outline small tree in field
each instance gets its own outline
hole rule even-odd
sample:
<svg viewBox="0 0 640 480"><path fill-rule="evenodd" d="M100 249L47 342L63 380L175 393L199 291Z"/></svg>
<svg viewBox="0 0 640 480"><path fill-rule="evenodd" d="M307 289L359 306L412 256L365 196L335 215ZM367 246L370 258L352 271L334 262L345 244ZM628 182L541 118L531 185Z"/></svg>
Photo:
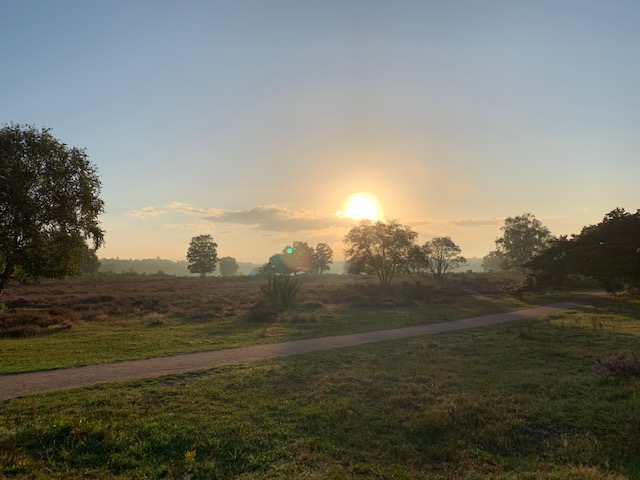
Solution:
<svg viewBox="0 0 640 480"><path fill-rule="evenodd" d="M95 166L91 164L85 150L68 146L52 136L49 129L38 130L34 127L11 124L0 129L0 295L11 278L25 280L41 278L57 278L80 275L89 249L95 252L104 242L104 232L99 226L98 217L104 210L104 203L99 197L101 184Z"/></svg>
<svg viewBox="0 0 640 480"><path fill-rule="evenodd" d="M217 245L210 235L199 235L191 239L190 245L187 254L188 266L188 270L192 273L200 274L201 278L205 276L209 273L214 273L217 261Z"/></svg>
<svg viewBox="0 0 640 480"><path fill-rule="evenodd" d="M325 243L318 243L313 253L311 268L312 273L321 275L325 271L330 271L330 266L333 262L333 251L329 245Z"/></svg>
<svg viewBox="0 0 640 480"><path fill-rule="evenodd" d="M408 271L410 266L415 246L414 242L418 234L406 226L401 225L395 220L386 223L379 221L374 223L369 220L362 220L358 225L353 227L345 236L344 241L347 245L345 252L348 273L360 273L375 274L382 285L389 285L396 274Z"/></svg>
<svg viewBox="0 0 640 480"><path fill-rule="evenodd" d="M219 260L220 268L220 272L221 276L226 277L233 276L238 272L239 266L235 258L227 256L222 258Z"/></svg>
<svg viewBox="0 0 640 480"><path fill-rule="evenodd" d="M461 249L454 243L450 237L434 237L431 242L426 242L420 249L422 260L427 270L437 279L441 279L450 271L466 263L466 259L460 255Z"/></svg>

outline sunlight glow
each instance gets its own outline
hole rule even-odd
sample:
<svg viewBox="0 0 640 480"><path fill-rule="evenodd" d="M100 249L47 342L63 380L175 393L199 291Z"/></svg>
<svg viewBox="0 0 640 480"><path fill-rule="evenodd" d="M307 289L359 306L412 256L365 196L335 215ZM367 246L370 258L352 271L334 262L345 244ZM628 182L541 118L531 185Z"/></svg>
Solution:
<svg viewBox="0 0 640 480"><path fill-rule="evenodd" d="M360 192L350 195L346 200L342 211L338 212L338 216L342 218L349 218L359 220L367 219L373 221L382 220L383 217L381 204L375 196L369 193Z"/></svg>

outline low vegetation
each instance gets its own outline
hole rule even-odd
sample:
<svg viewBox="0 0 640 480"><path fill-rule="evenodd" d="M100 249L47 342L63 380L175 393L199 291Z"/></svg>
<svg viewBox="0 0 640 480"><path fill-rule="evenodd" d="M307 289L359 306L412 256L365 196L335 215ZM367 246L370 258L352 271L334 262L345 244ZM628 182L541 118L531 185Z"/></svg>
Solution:
<svg viewBox="0 0 640 480"><path fill-rule="evenodd" d="M503 292L518 279L505 274L458 274L440 282L431 278L406 277L389 286L381 286L371 277L326 275L321 277L299 276L289 281L301 285L293 303L301 302L296 309L277 308L265 302L263 289L269 291L266 279L244 278L190 278L114 275L46 282L30 285L11 284L4 296L7 308L0 313L0 347L3 353L0 373L56 368L246 345L430 323L524 308L533 303L543 303L553 300L552 296L528 297L525 301L512 298Z"/></svg>
<svg viewBox="0 0 640 480"><path fill-rule="evenodd" d="M623 479L640 477L639 432L640 380L616 367L602 369L602 365L624 364L638 353L640 302L614 299L551 316L479 329L310 354L159 379L99 386L15 399L0 403L0 475L10 479L43 478L95 478L288 479L292 478L363 479ZM320 288L306 283L306 291Z"/></svg>

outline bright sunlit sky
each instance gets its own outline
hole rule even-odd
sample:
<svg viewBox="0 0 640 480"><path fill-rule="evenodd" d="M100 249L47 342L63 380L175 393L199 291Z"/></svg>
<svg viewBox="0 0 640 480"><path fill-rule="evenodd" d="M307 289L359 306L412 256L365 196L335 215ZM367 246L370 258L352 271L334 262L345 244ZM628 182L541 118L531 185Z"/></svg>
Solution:
<svg viewBox="0 0 640 480"><path fill-rule="evenodd" d="M505 217L531 212L557 235L576 233L618 206L634 212L640 205L640 3L636 0L437 1L345 0L168 1L158 0L0 0L0 121L51 127L53 135L70 145L84 147L99 170L106 213L101 217L107 245L97 253L100 257L184 259L192 236L211 233L221 255L261 264L294 240L330 243L338 260L344 256L342 239L355 220L336 216L351 193L370 192L378 198L386 217L416 229L421 243L441 235L452 237L466 257L483 256L493 249Z"/></svg>

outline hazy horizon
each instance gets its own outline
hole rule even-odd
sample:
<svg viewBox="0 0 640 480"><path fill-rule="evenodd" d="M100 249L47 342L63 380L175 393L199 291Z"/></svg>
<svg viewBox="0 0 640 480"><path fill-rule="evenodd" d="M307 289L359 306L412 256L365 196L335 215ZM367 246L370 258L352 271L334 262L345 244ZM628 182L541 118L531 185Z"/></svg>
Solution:
<svg viewBox="0 0 640 480"><path fill-rule="evenodd" d="M210 233L218 245L218 255L260 265L295 240L330 244L337 260L343 259L343 237L356 220L344 217L346 197L361 191L376 195L386 219L395 219L419 232L420 244L437 236L451 236L466 257L482 257L492 250L505 218L531 212L556 235L578 233L618 206L633 212L638 208L640 80L640 3L629 1L422 1L188 1L142 0L31 2L6 0L0 20L0 39L5 50L0 121L51 127L53 135L70 145L86 148L101 177L106 213L101 217L107 240L98 257L185 259L191 237Z"/></svg>

